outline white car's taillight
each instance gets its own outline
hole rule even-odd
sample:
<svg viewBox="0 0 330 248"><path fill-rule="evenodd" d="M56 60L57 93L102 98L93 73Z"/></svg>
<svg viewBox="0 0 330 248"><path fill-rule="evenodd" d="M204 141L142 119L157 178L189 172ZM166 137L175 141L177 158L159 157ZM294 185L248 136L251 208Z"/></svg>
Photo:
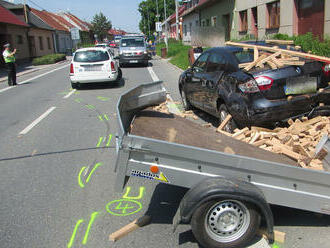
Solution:
<svg viewBox="0 0 330 248"><path fill-rule="evenodd" d="M256 77L255 79L259 88L261 91L269 89L272 87L273 83L274 80L271 78L267 76L258 76L260 77Z"/></svg>
<svg viewBox="0 0 330 248"><path fill-rule="evenodd" d="M253 79L249 80L248 82L244 83L238 85L239 89L244 93L254 93L259 92L259 89L257 84L255 80Z"/></svg>
<svg viewBox="0 0 330 248"><path fill-rule="evenodd" d="M114 74L116 72L115 65L115 64L112 60L111 63L111 70Z"/></svg>
<svg viewBox="0 0 330 248"><path fill-rule="evenodd" d="M70 69L70 74L74 74L74 67L72 63L71 62Z"/></svg>

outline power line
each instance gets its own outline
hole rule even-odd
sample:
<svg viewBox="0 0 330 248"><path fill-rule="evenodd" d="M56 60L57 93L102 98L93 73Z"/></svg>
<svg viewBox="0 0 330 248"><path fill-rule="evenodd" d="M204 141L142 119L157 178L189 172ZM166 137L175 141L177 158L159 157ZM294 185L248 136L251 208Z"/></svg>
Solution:
<svg viewBox="0 0 330 248"><path fill-rule="evenodd" d="M27 0L42 10L44 10L46 9L42 7L38 4L31 0Z"/></svg>

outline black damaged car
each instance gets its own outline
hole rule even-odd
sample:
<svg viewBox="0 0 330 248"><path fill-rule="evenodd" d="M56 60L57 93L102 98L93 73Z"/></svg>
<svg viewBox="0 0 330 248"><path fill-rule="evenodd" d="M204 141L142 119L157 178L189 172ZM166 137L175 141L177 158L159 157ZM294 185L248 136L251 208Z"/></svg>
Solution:
<svg viewBox="0 0 330 248"><path fill-rule="evenodd" d="M179 89L182 99L184 109L188 110L196 107L218 118L223 121L229 113L233 117L224 130L231 131L237 127L241 128L247 126L274 126L280 122L288 119L303 116L329 115L330 109L329 65L316 61L301 59L306 63L301 66L287 66L277 69L272 69L266 65L262 68L257 68L247 71L239 68L239 64L253 62L254 58L253 50L245 50L239 47L215 47L202 53L192 66L180 75L179 82Z"/></svg>

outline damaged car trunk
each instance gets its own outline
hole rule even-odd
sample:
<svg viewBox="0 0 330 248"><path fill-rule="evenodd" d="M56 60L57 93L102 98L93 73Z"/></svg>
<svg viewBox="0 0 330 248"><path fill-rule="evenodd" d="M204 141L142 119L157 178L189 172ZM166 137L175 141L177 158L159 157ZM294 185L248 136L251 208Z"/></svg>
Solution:
<svg viewBox="0 0 330 248"><path fill-rule="evenodd" d="M249 126L274 126L281 121L306 115L310 117L317 115L330 115L330 90L322 69L325 65L318 61L295 57L285 57L279 52L273 54L265 52L256 57L255 50L229 46L210 49L202 54L192 67L182 74L179 81L179 87L185 109L196 107L217 117L222 121L230 113L234 119L229 123L231 128Z"/></svg>

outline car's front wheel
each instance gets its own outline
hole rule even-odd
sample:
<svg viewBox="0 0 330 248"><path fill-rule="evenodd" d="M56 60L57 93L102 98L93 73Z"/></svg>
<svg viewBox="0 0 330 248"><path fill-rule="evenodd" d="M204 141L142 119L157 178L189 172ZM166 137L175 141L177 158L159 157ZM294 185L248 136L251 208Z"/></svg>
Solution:
<svg viewBox="0 0 330 248"><path fill-rule="evenodd" d="M259 228L260 222L260 215L255 207L249 203L230 199L219 199L206 202L200 206L194 211L191 222L192 231L195 237L204 247L211 248L224 248L245 247L254 237Z"/></svg>
<svg viewBox="0 0 330 248"><path fill-rule="evenodd" d="M219 119L221 124L226 118L229 114L229 112L225 104L221 104L218 110L219 114ZM231 133L237 128L237 124L235 122L233 118L231 118L224 128L224 131Z"/></svg>
<svg viewBox="0 0 330 248"><path fill-rule="evenodd" d="M193 109L193 107L187 98L186 94L184 90L181 90L181 94L182 104L185 111L188 111Z"/></svg>

